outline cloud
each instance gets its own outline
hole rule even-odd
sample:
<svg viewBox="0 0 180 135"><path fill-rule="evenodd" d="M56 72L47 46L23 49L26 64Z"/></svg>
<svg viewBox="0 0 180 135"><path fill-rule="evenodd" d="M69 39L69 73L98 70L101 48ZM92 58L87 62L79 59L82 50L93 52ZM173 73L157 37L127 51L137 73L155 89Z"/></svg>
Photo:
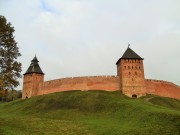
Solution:
<svg viewBox="0 0 180 135"><path fill-rule="evenodd" d="M129 0L124 1L120 0L115 0L111 1L107 0L60 0L39 0L41 1L33 0L29 1L21 0L17 1L13 0L9 1L1 0L0 5L0 13L6 17L8 21L10 21L15 28L15 34L22 56L19 60L23 63L23 74L27 69L36 52L42 69L46 75L46 80L64 77L75 76L104 75L116 75L116 62L122 55L126 49L129 42L131 44L131 48L141 56L145 58L145 72L146 78L168 80L180 84L179 76L177 76L180 65L178 61L180 57L179 49L180 50L179 42L180 32L180 20L179 16L180 10L180 0L174 0L168 1L161 0L157 1Z"/></svg>

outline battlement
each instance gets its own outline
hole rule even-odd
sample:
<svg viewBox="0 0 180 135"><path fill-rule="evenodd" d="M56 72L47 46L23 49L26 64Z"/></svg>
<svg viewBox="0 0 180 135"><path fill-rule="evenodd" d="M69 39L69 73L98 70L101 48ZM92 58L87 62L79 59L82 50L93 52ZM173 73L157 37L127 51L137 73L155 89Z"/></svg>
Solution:
<svg viewBox="0 0 180 135"><path fill-rule="evenodd" d="M157 82L164 84L171 85L175 87L180 88L180 86L177 85L171 82L162 80L150 79L145 79L145 81L150 82L148 81L152 82L156 82L159 83Z"/></svg>
<svg viewBox="0 0 180 135"><path fill-rule="evenodd" d="M47 81L44 82L45 85L45 83L49 84L58 82L67 80L71 80L84 79L90 79L97 78L101 79L105 78L103 79L108 78L120 78L118 76L110 75L104 75L102 76L87 76L73 77L69 77L56 79Z"/></svg>

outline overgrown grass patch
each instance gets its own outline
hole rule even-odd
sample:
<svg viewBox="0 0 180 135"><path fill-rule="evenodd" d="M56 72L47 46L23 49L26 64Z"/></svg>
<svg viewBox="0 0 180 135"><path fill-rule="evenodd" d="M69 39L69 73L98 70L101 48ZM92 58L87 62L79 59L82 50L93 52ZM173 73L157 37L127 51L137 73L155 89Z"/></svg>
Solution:
<svg viewBox="0 0 180 135"><path fill-rule="evenodd" d="M180 134L180 115L179 100L177 100L155 96L149 96L138 99L132 99L125 96L118 92L94 91L70 91L68 92L63 92L40 96L31 98L32 99L20 100L4 104L0 104L0 134L7 135L11 134L14 135L24 135L28 134L43 135L49 134L72 135L115 135L125 135L123 134L132 135L151 135L158 134L169 135L171 134L176 135ZM152 99L145 100L150 97Z"/></svg>

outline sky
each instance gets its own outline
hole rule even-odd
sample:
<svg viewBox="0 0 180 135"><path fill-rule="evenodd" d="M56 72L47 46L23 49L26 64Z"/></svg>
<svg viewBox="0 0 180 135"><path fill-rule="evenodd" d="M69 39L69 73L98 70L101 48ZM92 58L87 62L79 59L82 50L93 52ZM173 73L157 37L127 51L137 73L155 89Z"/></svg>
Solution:
<svg viewBox="0 0 180 135"><path fill-rule="evenodd" d="M180 4L180 0L152 0L148 1L142 0L0 0L0 15L5 16L8 22L10 22L15 29L14 36L20 51L22 56L17 60L22 63L22 74L26 72L36 53L41 68L45 74L45 81L61 78L69 77L88 76L111 75L116 75L116 61L122 56L130 43L130 49L132 49L144 59L145 78L150 79L166 80L174 83L180 86ZM20 86L16 89L22 89L22 77L20 80Z"/></svg>

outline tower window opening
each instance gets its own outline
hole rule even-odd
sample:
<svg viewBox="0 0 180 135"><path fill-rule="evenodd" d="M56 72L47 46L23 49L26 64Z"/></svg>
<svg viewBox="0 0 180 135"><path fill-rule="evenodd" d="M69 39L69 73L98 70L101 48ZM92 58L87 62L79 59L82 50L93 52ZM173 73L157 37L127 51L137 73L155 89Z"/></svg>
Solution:
<svg viewBox="0 0 180 135"><path fill-rule="evenodd" d="M132 80L133 81L134 81L133 77Z"/></svg>
<svg viewBox="0 0 180 135"><path fill-rule="evenodd" d="M133 70L133 65L132 68Z"/></svg>
<svg viewBox="0 0 180 135"><path fill-rule="evenodd" d="M137 72L135 72L135 75L137 75Z"/></svg>
<svg viewBox="0 0 180 135"><path fill-rule="evenodd" d="M126 69L126 66L124 66L124 69Z"/></svg>
<svg viewBox="0 0 180 135"><path fill-rule="evenodd" d="M130 66L128 66L128 69L130 69Z"/></svg>
<svg viewBox="0 0 180 135"><path fill-rule="evenodd" d="M139 69L142 69L140 67L139 65Z"/></svg>
<svg viewBox="0 0 180 135"><path fill-rule="evenodd" d="M131 75L131 72L129 72L129 75Z"/></svg>

